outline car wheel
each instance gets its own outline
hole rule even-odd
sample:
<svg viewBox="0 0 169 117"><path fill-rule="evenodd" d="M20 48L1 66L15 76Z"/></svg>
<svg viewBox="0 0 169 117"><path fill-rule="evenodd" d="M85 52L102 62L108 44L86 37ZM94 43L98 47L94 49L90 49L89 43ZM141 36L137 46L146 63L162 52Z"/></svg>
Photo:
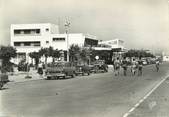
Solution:
<svg viewBox="0 0 169 117"><path fill-rule="evenodd" d="M54 76L54 78L56 81L58 77L56 76Z"/></svg>
<svg viewBox="0 0 169 117"><path fill-rule="evenodd" d="M47 80L50 80L51 78L52 77L47 77Z"/></svg>
<svg viewBox="0 0 169 117"><path fill-rule="evenodd" d="M84 76L84 73L82 73L82 76Z"/></svg>
<svg viewBox="0 0 169 117"><path fill-rule="evenodd" d="M74 72L71 77L74 78L75 76Z"/></svg>
<svg viewBox="0 0 169 117"><path fill-rule="evenodd" d="M2 89L3 85L3 83L0 83L0 91Z"/></svg>

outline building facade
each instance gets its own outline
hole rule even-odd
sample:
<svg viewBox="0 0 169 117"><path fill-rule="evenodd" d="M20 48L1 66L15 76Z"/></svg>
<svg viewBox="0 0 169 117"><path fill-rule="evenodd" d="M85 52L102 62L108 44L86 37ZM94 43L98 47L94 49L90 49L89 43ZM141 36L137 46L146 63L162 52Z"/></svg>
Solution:
<svg viewBox="0 0 169 117"><path fill-rule="evenodd" d="M12 24L11 27L11 46L15 47L17 51L17 59L15 59L15 63L17 63L21 60L23 59L27 59L29 61L28 59L30 59L28 55L31 52L36 52L40 50L42 48L47 48L51 46L52 47L55 49L66 51L68 51L69 47L73 44L75 44L81 46L94 46L98 45L98 40L96 40L96 36L90 35L86 35L81 33L69 34L63 33L65 34L60 34L59 31L59 27L56 25L48 23L43 23L41 24Z"/></svg>
<svg viewBox="0 0 169 117"><path fill-rule="evenodd" d="M125 51L126 49L124 46L124 41L119 39L111 39L113 40L101 41L100 40L99 45L102 45L107 46L107 47L112 49L113 50Z"/></svg>

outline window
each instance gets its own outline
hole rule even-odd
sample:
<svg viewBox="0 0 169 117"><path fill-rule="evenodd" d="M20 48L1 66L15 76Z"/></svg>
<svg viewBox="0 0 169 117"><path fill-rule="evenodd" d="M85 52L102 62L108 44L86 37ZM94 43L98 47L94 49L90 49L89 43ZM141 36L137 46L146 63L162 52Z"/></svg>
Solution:
<svg viewBox="0 0 169 117"><path fill-rule="evenodd" d="M50 31L49 30L49 28L46 28L46 32Z"/></svg>
<svg viewBox="0 0 169 117"><path fill-rule="evenodd" d="M31 34L33 33L29 30L24 30L23 33L26 34L30 34L31 32Z"/></svg>
<svg viewBox="0 0 169 117"><path fill-rule="evenodd" d="M14 35L35 35L40 34L40 29L18 29L14 30Z"/></svg>
<svg viewBox="0 0 169 117"><path fill-rule="evenodd" d="M91 39L89 38L85 38L85 42L84 45L88 47L92 46L96 46L98 44L98 40Z"/></svg>
<svg viewBox="0 0 169 117"><path fill-rule="evenodd" d="M20 34L24 34L24 31L22 30L21 29Z"/></svg>
<svg viewBox="0 0 169 117"><path fill-rule="evenodd" d="M53 41L65 41L65 38L53 38Z"/></svg>
<svg viewBox="0 0 169 117"><path fill-rule="evenodd" d="M40 29L36 29L36 34L40 34Z"/></svg>
<svg viewBox="0 0 169 117"><path fill-rule="evenodd" d="M20 30L14 30L14 34L20 34Z"/></svg>
<svg viewBox="0 0 169 117"><path fill-rule="evenodd" d="M50 43L48 42L50 41L46 41L46 44Z"/></svg>
<svg viewBox="0 0 169 117"><path fill-rule="evenodd" d="M40 41L30 42L32 41L28 42L14 42L14 46L26 46L28 47L31 46L29 47L34 46L40 46Z"/></svg>
<svg viewBox="0 0 169 117"><path fill-rule="evenodd" d="M30 46L31 44L31 42L24 42L24 46Z"/></svg>
<svg viewBox="0 0 169 117"><path fill-rule="evenodd" d="M34 42L34 46L40 46L40 42Z"/></svg>
<svg viewBox="0 0 169 117"><path fill-rule="evenodd" d="M19 42L14 42L14 46L20 46L22 44Z"/></svg>

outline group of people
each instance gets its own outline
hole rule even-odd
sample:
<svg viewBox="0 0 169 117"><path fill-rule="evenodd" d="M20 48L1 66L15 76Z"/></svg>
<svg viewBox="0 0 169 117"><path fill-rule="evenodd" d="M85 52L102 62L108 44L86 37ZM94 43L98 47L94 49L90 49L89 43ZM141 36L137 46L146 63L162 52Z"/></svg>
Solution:
<svg viewBox="0 0 169 117"><path fill-rule="evenodd" d="M130 69L130 70L133 76L136 75L137 72L139 77L140 76L142 75L143 67L143 62L140 56L138 60L137 61L134 57L132 60L128 61L126 57L123 57L123 59L119 59L119 57L117 57L113 62L113 63L114 68L115 76L118 76L120 74L120 70L122 67L123 71L123 75L126 76L127 76L127 71L129 67ZM159 61L157 60L155 65L156 67L157 73L159 70Z"/></svg>

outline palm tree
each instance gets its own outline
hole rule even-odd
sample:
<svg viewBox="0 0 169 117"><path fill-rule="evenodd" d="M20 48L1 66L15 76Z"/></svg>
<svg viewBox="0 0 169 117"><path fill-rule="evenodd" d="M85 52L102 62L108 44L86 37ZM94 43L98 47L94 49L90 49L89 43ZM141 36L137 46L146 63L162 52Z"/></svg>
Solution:
<svg viewBox="0 0 169 117"><path fill-rule="evenodd" d="M75 44L71 45L69 51L70 57L70 61L73 62L78 61L78 60L80 56L80 47L77 45L73 45Z"/></svg>
<svg viewBox="0 0 169 117"><path fill-rule="evenodd" d="M89 59L90 61L90 56L91 52L88 48L84 48L84 46L81 50L80 55L80 57L83 62L84 63L88 63Z"/></svg>
<svg viewBox="0 0 169 117"><path fill-rule="evenodd" d="M10 59L16 57L17 53L16 54L16 49L10 46L1 46L0 49L0 59L2 59L2 72L6 72L11 70L12 66L11 61L10 63Z"/></svg>
<svg viewBox="0 0 169 117"><path fill-rule="evenodd" d="M41 56L42 55L38 52L32 52L28 54L30 55L29 56L33 59L35 59L35 67L37 70L38 63L39 65L39 60Z"/></svg>
<svg viewBox="0 0 169 117"><path fill-rule="evenodd" d="M53 63L55 58L59 58L61 55L60 51L58 49L54 49L56 50L53 50L52 55L53 59Z"/></svg>

